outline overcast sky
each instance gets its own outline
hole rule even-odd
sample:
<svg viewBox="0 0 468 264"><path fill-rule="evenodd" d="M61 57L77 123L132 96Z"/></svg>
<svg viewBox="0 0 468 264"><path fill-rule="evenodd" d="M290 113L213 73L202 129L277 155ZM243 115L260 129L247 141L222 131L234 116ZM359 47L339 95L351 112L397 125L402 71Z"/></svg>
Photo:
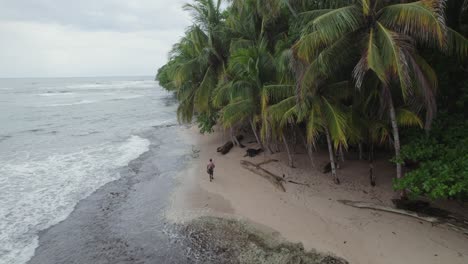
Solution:
<svg viewBox="0 0 468 264"><path fill-rule="evenodd" d="M158 67L167 62L167 54L173 44L179 39L190 22L189 14L182 10L182 5L191 0L0 0L0 77L56 77L91 76L154 75Z"/></svg>

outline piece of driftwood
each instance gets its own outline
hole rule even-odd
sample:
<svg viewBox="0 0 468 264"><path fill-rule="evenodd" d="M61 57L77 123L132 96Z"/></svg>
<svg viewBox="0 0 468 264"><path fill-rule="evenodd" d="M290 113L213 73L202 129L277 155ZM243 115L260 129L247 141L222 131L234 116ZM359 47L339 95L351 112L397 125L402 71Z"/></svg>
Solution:
<svg viewBox="0 0 468 264"><path fill-rule="evenodd" d="M342 200L338 200L339 202L349 206L366 209L370 209L382 211L404 215L412 217L432 223L439 223L439 219L435 217L427 216L422 216L414 212L409 211L390 207L371 203L359 201Z"/></svg>
<svg viewBox="0 0 468 264"><path fill-rule="evenodd" d="M256 164L258 166L264 165L272 162L277 162L280 160L274 159L270 159Z"/></svg>
<svg viewBox="0 0 468 264"><path fill-rule="evenodd" d="M403 215L413 217L417 219L425 221L438 226L444 226L462 234L468 235L468 223L465 223L465 219L456 219L452 216L448 217L437 217L420 214L411 211L389 207L365 202L357 201L341 200L337 200L346 205L358 208L378 210L381 211Z"/></svg>
<svg viewBox="0 0 468 264"><path fill-rule="evenodd" d="M219 152L224 155L226 154L233 148L234 144L232 141L228 141L222 146L217 148L217 152ZM237 137L236 135L237 140L239 141L243 139L243 137L242 135L238 135Z"/></svg>
<svg viewBox="0 0 468 264"><path fill-rule="evenodd" d="M219 152L224 155L228 153L232 148L234 145L235 144L231 141L226 142L223 146L217 148L217 152Z"/></svg>
<svg viewBox="0 0 468 264"><path fill-rule="evenodd" d="M310 187L310 185L306 183L302 183L290 180L288 180L289 183L298 184L296 185L301 185L305 186Z"/></svg>
<svg viewBox="0 0 468 264"><path fill-rule="evenodd" d="M275 187L284 192L286 191L284 186L283 183L284 179L283 178L272 173L262 168L257 164L244 160L240 161L242 167L256 174L261 176L271 182Z"/></svg>

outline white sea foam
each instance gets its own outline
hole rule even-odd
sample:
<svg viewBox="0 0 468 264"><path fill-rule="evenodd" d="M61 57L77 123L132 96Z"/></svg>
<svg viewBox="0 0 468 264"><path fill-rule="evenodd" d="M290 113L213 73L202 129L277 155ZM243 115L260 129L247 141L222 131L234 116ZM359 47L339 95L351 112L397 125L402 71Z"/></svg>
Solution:
<svg viewBox="0 0 468 264"><path fill-rule="evenodd" d="M97 83L74 84L66 86L67 89L78 90L83 89L87 90L102 89L119 89L134 88L132 89L150 88L155 87L156 82L151 80L145 80L143 81L120 81Z"/></svg>
<svg viewBox="0 0 468 264"><path fill-rule="evenodd" d="M0 264L17 264L27 262L33 255L38 243L38 232L47 228L63 220L70 214L77 203L105 184L119 178L118 168L126 165L132 160L148 150L150 142L137 136L133 136L124 143L110 143L84 148L77 152L60 155L52 155L44 159L21 161L12 160L0 167Z"/></svg>
<svg viewBox="0 0 468 264"><path fill-rule="evenodd" d="M37 95L42 96L48 97L55 96L68 96L75 95L75 93L71 92L57 92L59 93L53 92L49 92L47 93L42 93Z"/></svg>
<svg viewBox="0 0 468 264"><path fill-rule="evenodd" d="M89 104L97 102L98 101L92 100L80 100L80 101L68 103L49 104L45 106L51 107L64 106L78 105L85 104Z"/></svg>

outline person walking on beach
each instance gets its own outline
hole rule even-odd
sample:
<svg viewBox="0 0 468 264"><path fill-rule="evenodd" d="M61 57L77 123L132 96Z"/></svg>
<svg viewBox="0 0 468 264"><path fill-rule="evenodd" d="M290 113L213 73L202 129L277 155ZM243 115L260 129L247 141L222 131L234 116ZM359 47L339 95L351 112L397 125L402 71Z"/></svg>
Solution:
<svg viewBox="0 0 468 264"><path fill-rule="evenodd" d="M213 159L210 159L208 164L207 165L207 172L209 175L210 182L214 179L213 175L215 166L212 160Z"/></svg>

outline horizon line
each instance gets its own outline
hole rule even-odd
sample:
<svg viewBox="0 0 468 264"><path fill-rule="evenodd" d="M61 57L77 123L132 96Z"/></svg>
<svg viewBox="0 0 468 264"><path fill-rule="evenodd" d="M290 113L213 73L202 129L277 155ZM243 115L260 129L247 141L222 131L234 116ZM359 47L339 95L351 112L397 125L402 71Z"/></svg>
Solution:
<svg viewBox="0 0 468 264"><path fill-rule="evenodd" d="M36 76L13 77L1 77L0 75L0 79L43 79L62 78L101 78L120 77L154 77L154 75L100 75L96 75L94 76L44 76L40 77Z"/></svg>

